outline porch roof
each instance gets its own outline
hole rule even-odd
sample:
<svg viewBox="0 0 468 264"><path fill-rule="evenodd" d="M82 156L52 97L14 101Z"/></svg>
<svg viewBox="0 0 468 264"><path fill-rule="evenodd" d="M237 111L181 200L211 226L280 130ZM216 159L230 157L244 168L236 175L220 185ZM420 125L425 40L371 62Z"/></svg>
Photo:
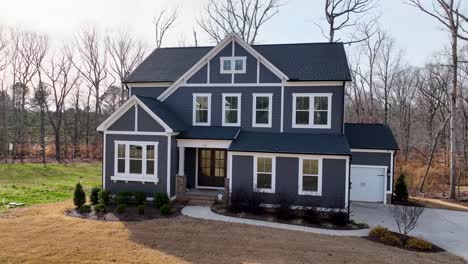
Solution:
<svg viewBox="0 0 468 264"><path fill-rule="evenodd" d="M234 140L239 133L240 129L239 127L222 127L210 126L204 127L200 126L196 127L194 126L188 128L181 133L177 138L184 139L193 139L216 140Z"/></svg>
<svg viewBox="0 0 468 264"><path fill-rule="evenodd" d="M351 155L350 148L347 139L344 135L328 134L293 133L271 133L249 132L240 132L238 136L231 144L228 151L258 152L279 153L306 154L337 155Z"/></svg>

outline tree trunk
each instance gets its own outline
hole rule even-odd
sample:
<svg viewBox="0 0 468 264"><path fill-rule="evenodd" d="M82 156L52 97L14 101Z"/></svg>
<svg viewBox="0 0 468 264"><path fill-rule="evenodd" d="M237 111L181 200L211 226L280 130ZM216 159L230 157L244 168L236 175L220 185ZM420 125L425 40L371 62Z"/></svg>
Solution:
<svg viewBox="0 0 468 264"><path fill-rule="evenodd" d="M450 199L456 199L456 163L455 158L456 154L455 145L455 133L456 111L457 94L458 78L458 47L457 43L458 43L457 29L453 28L452 31L452 35L451 46L452 50L453 70L452 82L453 88L451 96L451 105L450 126L450 130L449 134L450 140Z"/></svg>

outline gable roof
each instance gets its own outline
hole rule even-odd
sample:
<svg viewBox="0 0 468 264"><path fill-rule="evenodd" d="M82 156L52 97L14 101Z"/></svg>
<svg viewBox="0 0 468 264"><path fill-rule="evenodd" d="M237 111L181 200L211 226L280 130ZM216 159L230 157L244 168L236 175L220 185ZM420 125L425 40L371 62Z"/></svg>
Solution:
<svg viewBox="0 0 468 264"><path fill-rule="evenodd" d="M399 150L398 145L391 130L389 126L385 124L373 124L351 123L345 123L345 134L348 140L349 144L352 149L370 149L393 150Z"/></svg>
<svg viewBox="0 0 468 264"><path fill-rule="evenodd" d="M179 119L177 115L169 109L160 101L154 98L135 95L139 100L143 103L157 116L161 119L170 127L175 131L180 131L184 130L187 126L183 121Z"/></svg>
<svg viewBox="0 0 468 264"><path fill-rule="evenodd" d="M251 45L251 47L288 77L290 81L351 81L351 76L343 43L303 43L300 44ZM136 82L173 82L177 80L215 47L181 47L179 48L160 48L153 51L130 75L126 80L127 83Z"/></svg>
<svg viewBox="0 0 468 264"><path fill-rule="evenodd" d="M254 132L243 132L241 131L235 140L230 144L229 151L261 152L274 153L312 154L333 155L351 155L351 153L346 137L342 135L332 134L321 134L299 133L276 133Z"/></svg>

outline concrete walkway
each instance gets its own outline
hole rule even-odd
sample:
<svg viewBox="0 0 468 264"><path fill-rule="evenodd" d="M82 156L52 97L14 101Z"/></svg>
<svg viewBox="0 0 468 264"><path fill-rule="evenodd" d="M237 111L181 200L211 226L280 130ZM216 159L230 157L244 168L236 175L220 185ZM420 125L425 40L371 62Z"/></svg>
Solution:
<svg viewBox="0 0 468 264"><path fill-rule="evenodd" d="M233 223L244 224L267 227L306 232L326 235L337 236L367 236L369 232L369 229L353 230L334 230L317 228L286 224L255 220L234 217L230 217L222 215L217 214L211 211L209 207L195 206L187 206L182 209L182 214L195 218Z"/></svg>
<svg viewBox="0 0 468 264"><path fill-rule="evenodd" d="M452 211L447 210L426 208L424 212L421 216L417 225L410 235L423 238L452 253L468 260L468 213L464 212ZM398 231L390 210L391 205L352 202L351 207L351 218L357 221L366 223L372 227L379 225L386 227L393 231Z"/></svg>

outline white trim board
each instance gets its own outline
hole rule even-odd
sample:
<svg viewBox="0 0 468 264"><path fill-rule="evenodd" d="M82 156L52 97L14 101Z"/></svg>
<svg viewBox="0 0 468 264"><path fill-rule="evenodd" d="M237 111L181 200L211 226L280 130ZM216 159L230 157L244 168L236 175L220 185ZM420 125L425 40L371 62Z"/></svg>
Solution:
<svg viewBox="0 0 468 264"><path fill-rule="evenodd" d="M137 82L133 83L127 83L127 86L130 88L140 88L149 87L162 88L166 88L172 85L173 82L156 82L140 83Z"/></svg>
<svg viewBox="0 0 468 264"><path fill-rule="evenodd" d="M388 154L394 153L394 150L387 150L371 149L351 149L351 152L359 152L376 153L390 153Z"/></svg>
<svg viewBox="0 0 468 264"><path fill-rule="evenodd" d="M192 139L176 139L177 141L177 145L178 147L197 148L211 148L228 149L232 141L233 140L212 140Z"/></svg>

